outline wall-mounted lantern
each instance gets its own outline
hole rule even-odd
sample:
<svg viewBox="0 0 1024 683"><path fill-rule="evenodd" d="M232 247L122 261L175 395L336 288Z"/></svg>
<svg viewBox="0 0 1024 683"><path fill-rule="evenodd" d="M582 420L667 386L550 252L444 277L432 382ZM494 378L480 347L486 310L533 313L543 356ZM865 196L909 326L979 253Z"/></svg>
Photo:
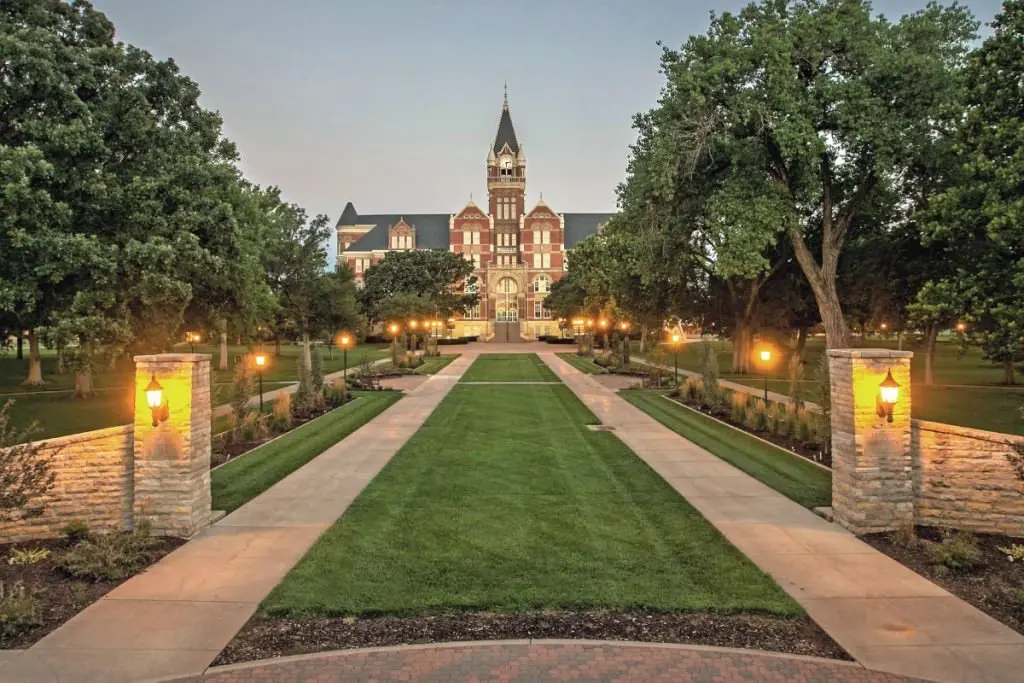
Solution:
<svg viewBox="0 0 1024 683"><path fill-rule="evenodd" d="M893 422L893 409L898 400L900 385L893 377L890 369L887 373L886 377L880 384L880 388L878 406L878 413L879 417L885 417L889 423Z"/></svg>
<svg viewBox="0 0 1024 683"><path fill-rule="evenodd" d="M153 373L150 382L145 389L147 404L151 410L153 418L152 427L157 427L159 423L167 420L169 415L169 405L164 399L162 386L155 377L155 373Z"/></svg>

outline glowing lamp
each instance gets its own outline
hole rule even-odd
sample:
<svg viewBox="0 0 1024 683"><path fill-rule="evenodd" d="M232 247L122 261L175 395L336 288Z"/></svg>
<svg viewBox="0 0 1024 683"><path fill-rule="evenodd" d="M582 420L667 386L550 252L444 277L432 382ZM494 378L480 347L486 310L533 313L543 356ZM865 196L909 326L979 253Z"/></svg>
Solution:
<svg viewBox="0 0 1024 683"><path fill-rule="evenodd" d="M958 332L962 333L966 331L966 324L962 322L961 322L957 324L956 328Z"/></svg>
<svg viewBox="0 0 1024 683"><path fill-rule="evenodd" d="M771 350L761 350L759 356L760 354L760 361L768 363L771 359Z"/></svg>
<svg viewBox="0 0 1024 683"><path fill-rule="evenodd" d="M260 368L263 368L266 364L267 357L263 354L257 354L254 358L255 365Z"/></svg>
<svg viewBox="0 0 1024 683"><path fill-rule="evenodd" d="M599 325L602 329L606 329L608 326L608 321L604 319L600 319L598 323Z"/></svg>
<svg viewBox="0 0 1024 683"><path fill-rule="evenodd" d="M589 318L585 320L585 324L588 328L593 326L594 322L593 320Z"/></svg>
<svg viewBox="0 0 1024 683"><path fill-rule="evenodd" d="M340 347L346 350L352 347L352 337L347 334L343 334L339 336L338 342Z"/></svg>
<svg viewBox="0 0 1024 683"><path fill-rule="evenodd" d="M630 330L631 324L628 322L624 321L620 323L619 327L623 332L627 332Z"/></svg>
<svg viewBox="0 0 1024 683"><path fill-rule="evenodd" d="M887 373L886 377L880 384L880 392L878 408L878 413L880 417L886 417L888 422L893 422L893 409L898 400L900 385L893 377L890 369Z"/></svg>
<svg viewBox="0 0 1024 683"><path fill-rule="evenodd" d="M674 344L678 344L681 340L681 335L675 333L671 335L671 343Z"/></svg>
<svg viewBox="0 0 1024 683"><path fill-rule="evenodd" d="M167 420L169 408L164 402L162 385L155 379L155 372L151 376L151 380L145 389L147 404L151 410L153 418L152 426L157 427L159 422Z"/></svg>
<svg viewBox="0 0 1024 683"><path fill-rule="evenodd" d="M397 324L391 323L388 328L389 332L393 335L397 335L399 331L399 327Z"/></svg>
<svg viewBox="0 0 1024 683"><path fill-rule="evenodd" d="M410 328L414 330L417 329L418 325L418 321L414 320L410 320L409 323Z"/></svg>
<svg viewBox="0 0 1024 683"><path fill-rule="evenodd" d="M880 326L881 330L886 330L888 326L887 325L886 323L882 323Z"/></svg>

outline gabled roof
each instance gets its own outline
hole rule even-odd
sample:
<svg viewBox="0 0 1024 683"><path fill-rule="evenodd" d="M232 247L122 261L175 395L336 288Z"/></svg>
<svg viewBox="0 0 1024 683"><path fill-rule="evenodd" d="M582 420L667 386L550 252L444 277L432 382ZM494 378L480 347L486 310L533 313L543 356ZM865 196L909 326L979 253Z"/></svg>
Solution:
<svg viewBox="0 0 1024 683"><path fill-rule="evenodd" d="M614 214L610 213L564 213L564 244L566 249L574 246L590 235L597 234L599 227L608 221Z"/></svg>
<svg viewBox="0 0 1024 683"><path fill-rule="evenodd" d="M336 227L357 225L359 221L359 217L352 202L348 202L337 222Z"/></svg>
<svg viewBox="0 0 1024 683"><path fill-rule="evenodd" d="M354 243L350 245L346 251L359 252L388 249L388 229L404 218L405 223L414 227L416 234L416 246L420 249L449 249L449 228L450 214L405 214L380 214L359 216L359 224L375 226Z"/></svg>
<svg viewBox="0 0 1024 683"><path fill-rule="evenodd" d="M520 148L515 133L509 110L506 86L502 111L493 148L495 154L500 153L503 147L507 144L514 154L518 154Z"/></svg>

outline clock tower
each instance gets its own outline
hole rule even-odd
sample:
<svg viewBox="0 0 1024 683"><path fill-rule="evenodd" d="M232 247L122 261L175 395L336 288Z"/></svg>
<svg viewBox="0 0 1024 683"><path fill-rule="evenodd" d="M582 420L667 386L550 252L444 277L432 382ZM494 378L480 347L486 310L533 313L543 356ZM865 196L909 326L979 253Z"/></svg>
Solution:
<svg viewBox="0 0 1024 683"><path fill-rule="evenodd" d="M494 219L492 253L494 266L514 266L520 264L520 218L525 212L526 157L523 148L517 141L509 110L508 97L506 86L501 114L495 139L487 160L487 184L489 196L489 212Z"/></svg>

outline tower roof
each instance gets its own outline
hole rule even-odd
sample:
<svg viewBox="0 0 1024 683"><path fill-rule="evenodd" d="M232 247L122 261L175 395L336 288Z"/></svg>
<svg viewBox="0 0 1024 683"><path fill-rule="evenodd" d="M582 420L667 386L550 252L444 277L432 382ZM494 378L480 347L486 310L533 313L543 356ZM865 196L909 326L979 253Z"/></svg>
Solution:
<svg viewBox="0 0 1024 683"><path fill-rule="evenodd" d="M337 223L337 227L355 225L358 223L359 218L352 202L348 202L345 207Z"/></svg>
<svg viewBox="0 0 1024 683"><path fill-rule="evenodd" d="M518 154L519 148L509 110L507 90L506 86L504 96L502 111L493 148L494 153L498 153L507 143L513 153Z"/></svg>

